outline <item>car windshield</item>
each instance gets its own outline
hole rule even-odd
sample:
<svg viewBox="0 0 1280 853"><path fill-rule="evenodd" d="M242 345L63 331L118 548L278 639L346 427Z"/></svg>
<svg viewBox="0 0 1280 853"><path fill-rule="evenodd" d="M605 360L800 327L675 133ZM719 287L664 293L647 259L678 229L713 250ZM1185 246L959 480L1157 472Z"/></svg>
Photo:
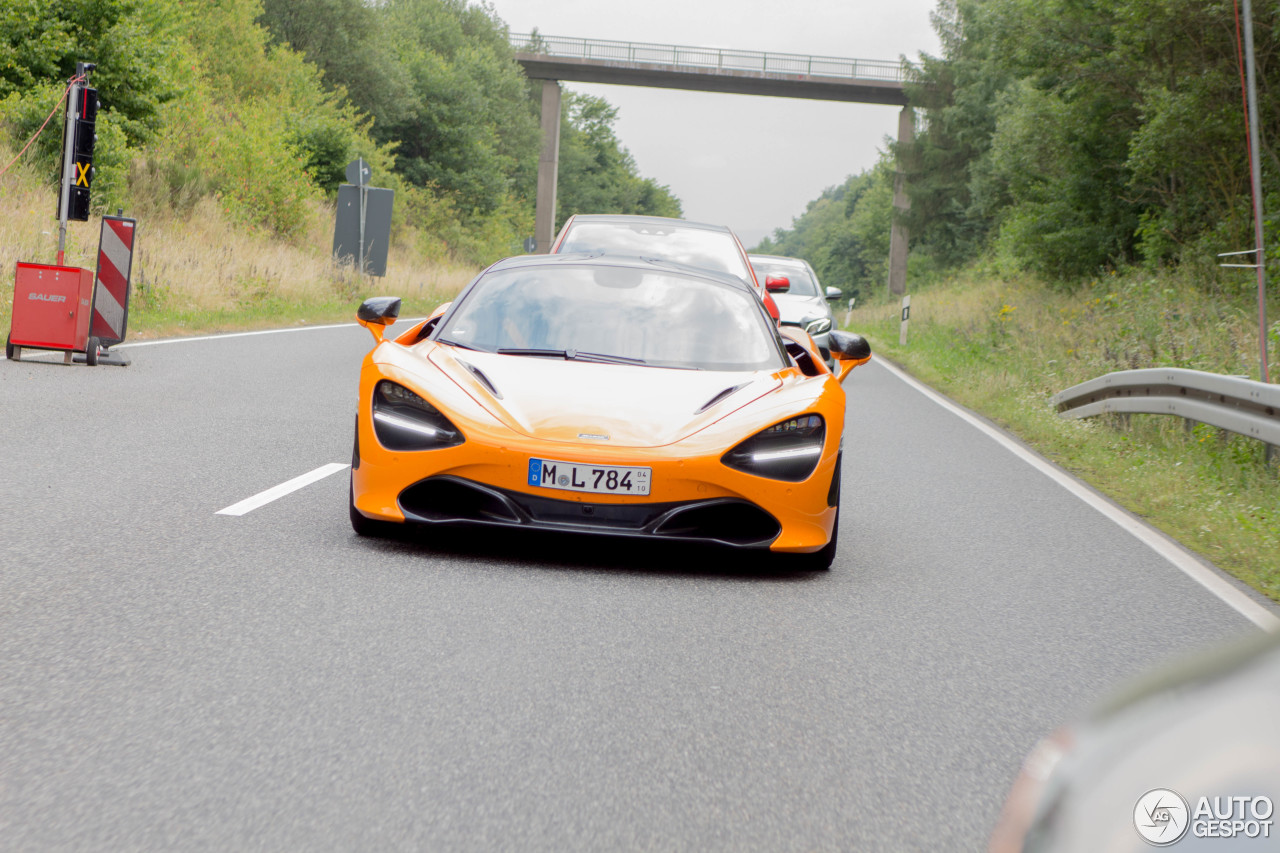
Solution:
<svg viewBox="0 0 1280 853"><path fill-rule="evenodd" d="M752 265L760 281L764 282L767 276L779 276L788 278L790 282L790 288L783 295L811 297L820 295L818 289L817 284L803 265L765 261L753 261Z"/></svg>
<svg viewBox="0 0 1280 853"><path fill-rule="evenodd" d="M729 273L754 284L753 278L737 242L730 232L691 227L668 223L642 223L587 221L574 221L566 235L557 253L616 254L663 259L687 265Z"/></svg>
<svg viewBox="0 0 1280 853"><path fill-rule="evenodd" d="M671 272L600 264L592 265L541 265L494 271L478 280L466 293L435 337L439 342L520 356L545 356L594 361L614 361L660 367L733 371L775 369L785 366L773 332L755 296L728 284Z"/></svg>

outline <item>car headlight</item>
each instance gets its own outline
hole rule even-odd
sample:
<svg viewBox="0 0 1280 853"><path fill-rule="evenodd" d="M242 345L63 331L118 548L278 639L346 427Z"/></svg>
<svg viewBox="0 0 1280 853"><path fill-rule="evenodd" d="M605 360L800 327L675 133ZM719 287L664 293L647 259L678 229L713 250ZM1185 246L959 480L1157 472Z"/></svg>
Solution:
<svg viewBox="0 0 1280 853"><path fill-rule="evenodd" d="M821 416L809 413L775 425L758 433L735 447L723 456L721 461L729 467L751 474L772 479L796 482L806 479L815 469L822 453L825 436L825 423Z"/></svg>
<svg viewBox="0 0 1280 853"><path fill-rule="evenodd" d="M379 442L389 450L410 451L437 449L461 444L465 439L459 430L437 409L418 394L396 383L384 380L379 382L374 390L372 415L375 434Z"/></svg>
<svg viewBox="0 0 1280 853"><path fill-rule="evenodd" d="M806 321L805 326L806 331L812 336L814 336L828 332L832 328L832 323L830 317L822 317L812 320Z"/></svg>

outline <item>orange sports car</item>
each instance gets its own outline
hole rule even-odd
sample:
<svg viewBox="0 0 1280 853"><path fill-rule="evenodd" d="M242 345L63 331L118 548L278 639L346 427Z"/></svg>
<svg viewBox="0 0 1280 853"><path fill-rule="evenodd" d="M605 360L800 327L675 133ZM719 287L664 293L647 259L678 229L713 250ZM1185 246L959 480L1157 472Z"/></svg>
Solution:
<svg viewBox="0 0 1280 853"><path fill-rule="evenodd" d="M566 254L527 256L500 261L479 274L454 300L391 341L383 332L399 313L400 301L392 296L367 299L356 316L379 341L362 365L350 494L350 521L359 535L384 533L401 524L519 528L711 543L772 551L801 568L828 569L837 548L842 440L846 402L840 379L871 356L868 344L857 335L834 331L830 340L838 371L833 376L806 332L775 326L749 284L735 276L654 259Z"/></svg>

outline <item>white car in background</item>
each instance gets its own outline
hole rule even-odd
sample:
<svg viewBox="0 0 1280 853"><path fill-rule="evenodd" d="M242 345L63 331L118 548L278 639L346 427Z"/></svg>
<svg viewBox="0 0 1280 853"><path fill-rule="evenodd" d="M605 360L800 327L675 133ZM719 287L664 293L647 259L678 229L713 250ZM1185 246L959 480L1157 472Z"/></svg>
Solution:
<svg viewBox="0 0 1280 853"><path fill-rule="evenodd" d="M822 355L830 367L834 363L830 353L829 333L835 326L835 318L830 303L843 297L841 291L833 287L822 288L816 273L808 262L800 258L755 254L748 256L757 277L777 303L780 314L780 325L799 327L808 332L820 349Z"/></svg>

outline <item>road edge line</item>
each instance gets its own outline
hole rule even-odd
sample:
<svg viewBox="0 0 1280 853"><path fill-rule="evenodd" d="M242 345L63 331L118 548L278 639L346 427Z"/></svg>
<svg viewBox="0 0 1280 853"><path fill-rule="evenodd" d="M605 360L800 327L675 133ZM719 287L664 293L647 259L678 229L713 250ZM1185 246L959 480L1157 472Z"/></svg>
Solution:
<svg viewBox="0 0 1280 853"><path fill-rule="evenodd" d="M876 362L905 383L953 414L975 427L1115 523L1262 630L1272 633L1280 632L1280 616L1235 587L1183 546L1137 518L1002 430L977 416L884 358L875 358Z"/></svg>

